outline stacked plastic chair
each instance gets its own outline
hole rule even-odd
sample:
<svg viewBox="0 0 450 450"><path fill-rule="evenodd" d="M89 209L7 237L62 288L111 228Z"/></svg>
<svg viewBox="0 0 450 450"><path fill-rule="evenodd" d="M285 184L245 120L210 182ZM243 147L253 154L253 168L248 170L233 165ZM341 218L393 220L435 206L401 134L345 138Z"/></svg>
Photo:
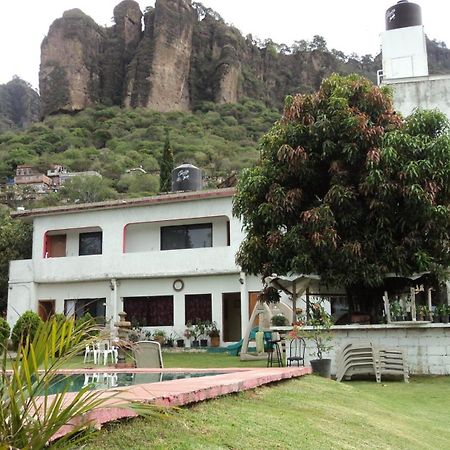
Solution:
<svg viewBox="0 0 450 450"><path fill-rule="evenodd" d="M403 350L399 349L386 349L378 348L374 349L375 357L375 366L377 382L381 382L382 375L388 375L403 376L405 382L409 382L409 375L405 357Z"/></svg>
<svg viewBox="0 0 450 450"><path fill-rule="evenodd" d="M406 383L409 379L408 368L404 354L401 349L388 349L379 347L375 347L370 343L361 343L359 344L347 344L342 350L337 359L337 363L336 380L340 382L343 378L349 379L354 375L373 375L377 382L381 382L382 376L387 375L402 375Z"/></svg>

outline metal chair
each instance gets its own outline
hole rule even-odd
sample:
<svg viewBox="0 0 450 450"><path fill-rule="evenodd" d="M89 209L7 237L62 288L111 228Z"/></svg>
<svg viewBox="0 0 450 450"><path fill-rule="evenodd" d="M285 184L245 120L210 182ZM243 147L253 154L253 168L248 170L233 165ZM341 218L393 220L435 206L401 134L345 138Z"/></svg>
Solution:
<svg viewBox="0 0 450 450"><path fill-rule="evenodd" d="M134 344L133 351L137 369L138 368L163 368L163 362L160 343L155 341L139 341Z"/></svg>
<svg viewBox="0 0 450 450"><path fill-rule="evenodd" d="M280 334L277 332L271 332L269 337L265 335L266 345L266 349L268 357L267 362L267 367L273 367L274 357L274 352L276 356L276 362L279 367L283 367L283 363L281 350L280 346L281 340Z"/></svg>
<svg viewBox="0 0 450 450"><path fill-rule="evenodd" d="M306 348L305 339L298 337L290 341L289 348L289 355L286 360L287 366L291 366L295 362L298 366L302 365L303 367L305 364L305 346Z"/></svg>

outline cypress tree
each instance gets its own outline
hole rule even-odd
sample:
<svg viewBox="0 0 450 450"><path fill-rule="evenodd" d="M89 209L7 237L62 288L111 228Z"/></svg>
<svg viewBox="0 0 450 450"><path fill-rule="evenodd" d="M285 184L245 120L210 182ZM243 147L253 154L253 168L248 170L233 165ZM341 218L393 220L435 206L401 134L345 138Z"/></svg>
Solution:
<svg viewBox="0 0 450 450"><path fill-rule="evenodd" d="M166 129L166 137L162 157L160 163L160 192L169 192L171 189L171 173L174 167L174 157L170 142L169 133Z"/></svg>

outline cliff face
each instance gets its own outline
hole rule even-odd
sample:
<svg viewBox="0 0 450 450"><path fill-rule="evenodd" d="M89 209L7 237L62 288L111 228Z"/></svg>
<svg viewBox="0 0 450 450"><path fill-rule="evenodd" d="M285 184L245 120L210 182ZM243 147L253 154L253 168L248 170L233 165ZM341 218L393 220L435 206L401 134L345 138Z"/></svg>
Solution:
<svg viewBox="0 0 450 450"><path fill-rule="evenodd" d="M0 86L0 132L10 129L20 128L24 128L39 119L40 109L40 101L38 93L26 82L17 77L9 82Z"/></svg>
<svg viewBox="0 0 450 450"><path fill-rule="evenodd" d="M40 90L42 101L42 111L44 115L60 111L78 111L99 100L100 72L100 56L104 40L104 32L93 20L77 8L64 13L63 17L53 22L48 33L41 46L41 61L39 79Z"/></svg>
<svg viewBox="0 0 450 450"><path fill-rule="evenodd" d="M325 49L300 49L284 51L271 42L263 46L253 42L251 36L244 38L238 30L228 25L213 11L189 0L157 0L154 8L147 8L144 16L135 0L123 0L114 10L114 25L109 28L99 27L94 21L79 10L68 11L53 23L42 45L40 85L44 115L62 111L76 111L97 103L135 107L145 107L163 112L193 109L198 102L209 101L222 103L235 102L247 97L263 100L269 106L280 107L286 94L301 92L311 92L318 88L322 79L333 72L345 74L356 72L375 80L376 71L381 65L379 60L346 58ZM450 51L429 41L430 73L437 66L439 72L450 70Z"/></svg>

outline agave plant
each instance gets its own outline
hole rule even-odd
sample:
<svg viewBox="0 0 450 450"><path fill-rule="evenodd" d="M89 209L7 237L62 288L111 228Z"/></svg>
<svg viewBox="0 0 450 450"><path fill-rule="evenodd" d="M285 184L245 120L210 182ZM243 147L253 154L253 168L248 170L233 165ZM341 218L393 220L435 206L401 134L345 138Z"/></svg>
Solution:
<svg viewBox="0 0 450 450"><path fill-rule="evenodd" d="M11 361L11 370L6 370L7 360L6 350L3 355L0 383L0 448L12 448L43 449L61 428L69 423L73 424L62 438L52 443L52 448L67 448L84 439L87 434L79 432L89 426L89 422L72 419L82 417L93 409L101 405L106 399L104 395L100 397L99 391L91 391L88 386L84 387L76 394L67 396L69 383L57 394L49 395L50 389L58 379L57 370L63 366L89 343L86 339L89 324L78 326L70 319L63 321L53 319L41 324L33 338L28 338L19 345L16 358Z"/></svg>

